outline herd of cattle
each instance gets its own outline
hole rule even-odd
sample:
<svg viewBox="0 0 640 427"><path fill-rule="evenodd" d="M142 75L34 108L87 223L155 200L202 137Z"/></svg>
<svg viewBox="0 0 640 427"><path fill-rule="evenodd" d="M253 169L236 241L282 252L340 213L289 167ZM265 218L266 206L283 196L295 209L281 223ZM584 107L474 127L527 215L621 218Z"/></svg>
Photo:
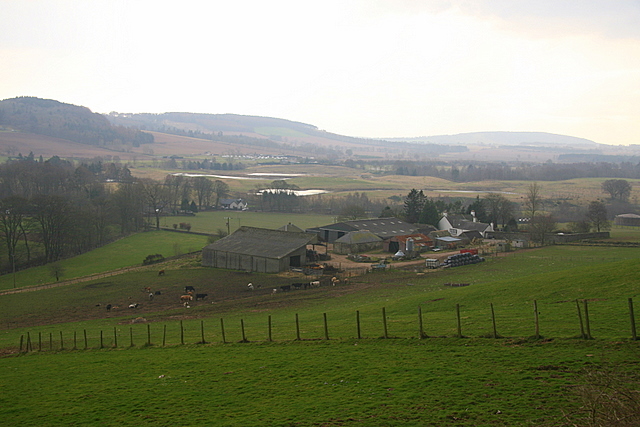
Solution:
<svg viewBox="0 0 640 427"><path fill-rule="evenodd" d="M190 307L192 301L198 301L203 300L209 295L206 293L197 293L194 286L188 285L184 287L184 294L180 295L179 300L184 307ZM317 288L321 286L321 281L316 280L308 282L297 282L287 285L283 285L278 288L273 288L270 293L287 292L293 290L299 290L304 289ZM154 293L150 287L144 287L141 291L147 295L149 301L153 301L156 296L162 295L162 291L155 291ZM257 284L249 283L247 287L249 291L254 291L257 289L261 289L261 285ZM331 287L340 284L341 280L334 276L330 280ZM142 303L128 303L128 309L136 309L142 306ZM115 310L120 307L110 303L105 306L107 311ZM162 270L157 274L164 276L166 271ZM344 283L348 283L348 279L343 279ZM96 305L101 307L101 304Z"/></svg>

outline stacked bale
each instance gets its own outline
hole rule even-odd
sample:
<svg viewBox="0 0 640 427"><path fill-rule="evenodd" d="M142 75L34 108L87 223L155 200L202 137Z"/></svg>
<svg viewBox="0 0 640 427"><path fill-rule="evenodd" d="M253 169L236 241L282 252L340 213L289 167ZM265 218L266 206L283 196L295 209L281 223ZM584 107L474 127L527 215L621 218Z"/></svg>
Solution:
<svg viewBox="0 0 640 427"><path fill-rule="evenodd" d="M470 253L461 253L449 256L443 263L445 267L456 267L460 266L480 263L485 261L484 257L480 257L479 255Z"/></svg>

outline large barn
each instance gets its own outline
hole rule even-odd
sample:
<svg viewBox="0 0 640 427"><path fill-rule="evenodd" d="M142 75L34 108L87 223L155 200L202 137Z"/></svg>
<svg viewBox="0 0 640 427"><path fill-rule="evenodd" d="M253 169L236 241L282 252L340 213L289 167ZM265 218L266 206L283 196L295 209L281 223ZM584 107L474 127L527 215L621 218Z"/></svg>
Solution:
<svg viewBox="0 0 640 427"><path fill-rule="evenodd" d="M354 231L368 231L384 240L396 236L417 233L416 227L399 219L390 217L392 218L382 218L355 220L331 224L325 226L307 229L308 232L317 234L322 240L327 242L332 243L343 236Z"/></svg>
<svg viewBox="0 0 640 427"><path fill-rule="evenodd" d="M309 233L274 230L243 226L230 235L223 238L203 248L202 255L202 266L255 272L274 273L285 271L292 267L304 266L307 262L306 255L306 246L317 242L317 236Z"/></svg>

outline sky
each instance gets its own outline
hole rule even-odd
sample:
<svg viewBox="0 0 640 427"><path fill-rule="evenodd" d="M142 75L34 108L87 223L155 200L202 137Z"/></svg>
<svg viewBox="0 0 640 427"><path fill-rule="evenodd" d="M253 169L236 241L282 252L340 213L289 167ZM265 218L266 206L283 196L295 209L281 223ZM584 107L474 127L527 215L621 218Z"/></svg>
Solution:
<svg viewBox="0 0 640 427"><path fill-rule="evenodd" d="M538 131L582 137L604 144L640 144L640 0L246 0L222 1L106 0L0 0L0 99L29 95L84 106L95 112L146 113L183 112L267 116L308 123L333 133L362 137L413 137L485 131Z"/></svg>

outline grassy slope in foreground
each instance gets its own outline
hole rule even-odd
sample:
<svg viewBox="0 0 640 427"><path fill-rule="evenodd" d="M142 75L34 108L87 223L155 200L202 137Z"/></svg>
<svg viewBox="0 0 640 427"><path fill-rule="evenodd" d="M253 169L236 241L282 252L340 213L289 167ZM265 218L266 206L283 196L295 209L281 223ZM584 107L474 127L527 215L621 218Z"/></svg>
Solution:
<svg viewBox="0 0 640 427"><path fill-rule="evenodd" d="M147 255L159 253L166 257L178 254L201 250L207 243L207 237L203 236L165 231L152 231L150 232L140 233L126 237L97 249L75 257L59 261L60 266L64 269L62 280L115 270L120 268L141 265ZM49 265L22 270L16 273L16 288L54 282L55 278L51 276ZM0 290L13 288L13 274L0 275Z"/></svg>
<svg viewBox="0 0 640 427"><path fill-rule="evenodd" d="M71 424L130 425L202 425L235 426L292 425L300 426L352 424L378 426L387 425L503 425L508 426L553 424L561 420L562 414L576 409L581 404L572 391L583 369L609 363L624 371L638 369L637 346L619 343L569 342L519 343L483 340L436 339L432 340L385 340L244 344L209 347L196 346L43 354L1 359L3 394L0 403L0 416L11 425L31 426Z"/></svg>

